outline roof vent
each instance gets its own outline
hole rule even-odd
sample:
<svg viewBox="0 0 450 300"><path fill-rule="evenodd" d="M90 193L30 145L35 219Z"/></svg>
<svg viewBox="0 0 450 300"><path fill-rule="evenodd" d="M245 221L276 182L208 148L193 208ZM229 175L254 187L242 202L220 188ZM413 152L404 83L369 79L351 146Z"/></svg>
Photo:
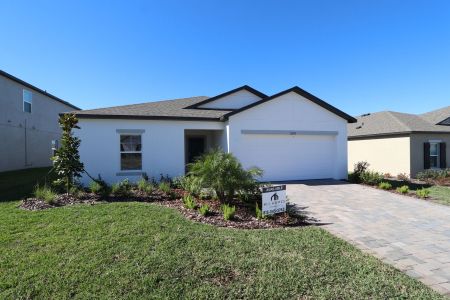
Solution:
<svg viewBox="0 0 450 300"><path fill-rule="evenodd" d="M365 117L371 115L370 113L365 113L367 114L362 114L361 117Z"/></svg>

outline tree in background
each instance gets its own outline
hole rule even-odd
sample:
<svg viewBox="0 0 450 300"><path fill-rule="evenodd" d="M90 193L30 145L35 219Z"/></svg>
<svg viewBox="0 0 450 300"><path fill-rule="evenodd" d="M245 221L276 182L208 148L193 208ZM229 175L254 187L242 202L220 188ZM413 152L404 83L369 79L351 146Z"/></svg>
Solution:
<svg viewBox="0 0 450 300"><path fill-rule="evenodd" d="M58 178L54 183L58 185L64 185L66 189L68 195L74 183L75 179L79 178L84 170L84 165L80 162L80 158L78 149L81 142L79 138L73 136L72 129L79 129L78 125L78 120L74 114L65 114L59 117L59 124L63 131L60 146L60 148L56 150L55 154L52 158L55 167L53 167Z"/></svg>

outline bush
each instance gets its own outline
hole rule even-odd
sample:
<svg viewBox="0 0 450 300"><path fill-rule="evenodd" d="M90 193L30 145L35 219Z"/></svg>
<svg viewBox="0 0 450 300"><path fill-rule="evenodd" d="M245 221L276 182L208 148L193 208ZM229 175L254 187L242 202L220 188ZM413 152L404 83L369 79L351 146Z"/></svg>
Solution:
<svg viewBox="0 0 450 300"><path fill-rule="evenodd" d="M370 185L378 185L384 178L382 174L377 172L371 171L366 171L361 174L360 177L362 183Z"/></svg>
<svg viewBox="0 0 450 300"><path fill-rule="evenodd" d="M184 190L190 194L191 195L195 197L199 196L202 190L202 188L201 184L199 180L193 176L181 176L183 177L178 177L176 180L176 184L180 186L180 188Z"/></svg>
<svg viewBox="0 0 450 300"><path fill-rule="evenodd" d="M170 183L166 181L161 181L158 186L159 190L160 190L165 193L168 194L169 194L171 189L170 187Z"/></svg>
<svg viewBox="0 0 450 300"><path fill-rule="evenodd" d="M35 197L36 198L42 200L51 205L57 204L56 203L56 198L57 196L55 192L50 188L44 185L42 187L38 185L36 185L33 193Z"/></svg>
<svg viewBox="0 0 450 300"><path fill-rule="evenodd" d="M408 175L405 173L401 173L397 175L397 179L403 181L408 181L410 180L409 175Z"/></svg>
<svg viewBox="0 0 450 300"><path fill-rule="evenodd" d="M132 186L129 181L128 179L125 179L120 182L112 185L112 193L114 196L121 197L127 197L131 196L131 192Z"/></svg>
<svg viewBox="0 0 450 300"><path fill-rule="evenodd" d="M398 190L396 191L402 194L407 194L409 191L409 187L406 185L402 185L404 186L399 187L395 190Z"/></svg>
<svg viewBox="0 0 450 300"><path fill-rule="evenodd" d="M392 184L391 184L388 182L380 182L379 187L379 188L384 190L388 190L392 189Z"/></svg>
<svg viewBox="0 0 450 300"><path fill-rule="evenodd" d="M152 183L148 182L145 178L141 178L137 183L137 189L141 192L145 193L147 195L151 195L154 189L154 187Z"/></svg>
<svg viewBox="0 0 450 300"><path fill-rule="evenodd" d="M222 209L224 220L229 220L233 219L233 218L235 214L235 210L236 210L235 206L231 206L226 204L223 204L221 208L223 208Z"/></svg>
<svg viewBox="0 0 450 300"><path fill-rule="evenodd" d="M203 216L207 216L209 213L209 206L205 204L203 205L199 208L200 215L201 214Z"/></svg>
<svg viewBox="0 0 450 300"><path fill-rule="evenodd" d="M189 171L189 175L195 178L203 188L211 188L215 193L221 202L232 199L237 191L252 193L257 191L259 186L256 178L262 176L262 170L258 168L252 168L248 170L244 170L237 158L230 153L226 153L217 149L203 155L193 163L188 165Z"/></svg>
<svg viewBox="0 0 450 300"><path fill-rule="evenodd" d="M74 197L78 199L79 199L83 196L84 192L84 190L79 186L73 185L75 186L71 186L69 190L69 194L70 194Z"/></svg>
<svg viewBox="0 0 450 300"><path fill-rule="evenodd" d="M416 190L416 195L419 197L424 199L429 197L430 193L430 190L425 188L420 189Z"/></svg>
<svg viewBox="0 0 450 300"><path fill-rule="evenodd" d="M101 197L106 197L109 195L110 191L110 189L106 182L101 179L97 179L99 180L91 181L89 185L89 190L93 193L100 196Z"/></svg>
<svg viewBox="0 0 450 300"><path fill-rule="evenodd" d="M354 164L354 170L348 174L348 181L354 183L360 183L361 181L361 175L366 172L369 166L370 166L368 162L364 161L361 161Z"/></svg>
<svg viewBox="0 0 450 300"><path fill-rule="evenodd" d="M264 217L262 211L259 207L258 203L256 203L255 210L255 214L257 219L263 219Z"/></svg>
<svg viewBox="0 0 450 300"><path fill-rule="evenodd" d="M437 179L450 178L450 169L448 168L446 169L438 170L430 169L420 172L416 175L417 179L424 180L433 179Z"/></svg>
<svg viewBox="0 0 450 300"><path fill-rule="evenodd" d="M194 198L190 195L186 195L183 197L183 201L184 207L185 207L189 209L195 209L196 205Z"/></svg>

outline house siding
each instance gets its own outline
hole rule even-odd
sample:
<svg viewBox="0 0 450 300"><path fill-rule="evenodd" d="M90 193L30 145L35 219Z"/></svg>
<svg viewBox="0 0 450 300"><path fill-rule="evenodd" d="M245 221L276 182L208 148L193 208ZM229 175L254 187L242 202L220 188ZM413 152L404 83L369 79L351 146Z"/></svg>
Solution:
<svg viewBox="0 0 450 300"><path fill-rule="evenodd" d="M377 172L388 173L395 176L401 173L411 174L410 151L410 136L403 136L401 137L389 137L352 140L348 141L348 170L353 171L355 163L362 161L366 161L370 164L369 169Z"/></svg>
<svg viewBox="0 0 450 300"><path fill-rule="evenodd" d="M122 129L145 130L142 134L142 171L150 177L158 179L161 174L173 177L185 174L185 130L212 130L217 133L218 137L211 140L212 143L223 140L221 133L224 129L224 122L167 121L159 120L125 120L103 119L80 119L79 123L80 129L74 132L81 140L79 151L81 160L84 164L87 172L94 177L100 176L109 183L114 183L127 178L133 181L138 180L141 175L120 175L120 134L116 131ZM85 175L81 179L82 184L87 185L91 179ZM218 145L225 149L227 145Z"/></svg>
<svg viewBox="0 0 450 300"><path fill-rule="evenodd" d="M73 110L73 107L64 104L4 76L0 76L0 139L2 142L0 149L0 171L4 171L36 167L41 167L50 166L51 162L50 158L52 154L51 145L51 140L59 140L61 135L61 131L58 123L59 113ZM23 88L33 93L32 114L23 111Z"/></svg>
<svg viewBox="0 0 450 300"><path fill-rule="evenodd" d="M413 177L418 173L424 170L424 150L423 143L427 142L430 140L441 140L446 143L447 147L446 156L447 167L449 167L450 159L450 133L446 134L432 134L416 133L412 133L411 136L411 173Z"/></svg>
<svg viewBox="0 0 450 300"><path fill-rule="evenodd" d="M347 179L347 120L340 117L294 92L292 92L229 117L229 150L239 159L246 168L256 166L266 170L262 180L268 181L330 178L341 179ZM271 134L270 131L297 131L301 134L289 135ZM242 131L259 131L263 134L244 134ZM336 132L336 135L321 135L320 132ZM310 133L301 135L302 131ZM269 134L264 134L266 130Z"/></svg>

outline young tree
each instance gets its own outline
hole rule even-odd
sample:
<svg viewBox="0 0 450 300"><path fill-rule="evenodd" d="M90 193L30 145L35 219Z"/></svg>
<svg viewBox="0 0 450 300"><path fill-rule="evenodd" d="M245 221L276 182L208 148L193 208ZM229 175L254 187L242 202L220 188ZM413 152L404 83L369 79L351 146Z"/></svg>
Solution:
<svg viewBox="0 0 450 300"><path fill-rule="evenodd" d="M68 195L73 184L75 179L81 177L81 174L84 170L84 165L80 162L80 158L78 149L80 144L80 139L73 136L72 129L80 129L77 125L78 120L74 114L65 114L59 117L59 124L63 131L62 135L60 148L56 150L55 156L51 157L54 163L54 168L58 177L58 179L54 182L59 185L65 185L67 193Z"/></svg>

